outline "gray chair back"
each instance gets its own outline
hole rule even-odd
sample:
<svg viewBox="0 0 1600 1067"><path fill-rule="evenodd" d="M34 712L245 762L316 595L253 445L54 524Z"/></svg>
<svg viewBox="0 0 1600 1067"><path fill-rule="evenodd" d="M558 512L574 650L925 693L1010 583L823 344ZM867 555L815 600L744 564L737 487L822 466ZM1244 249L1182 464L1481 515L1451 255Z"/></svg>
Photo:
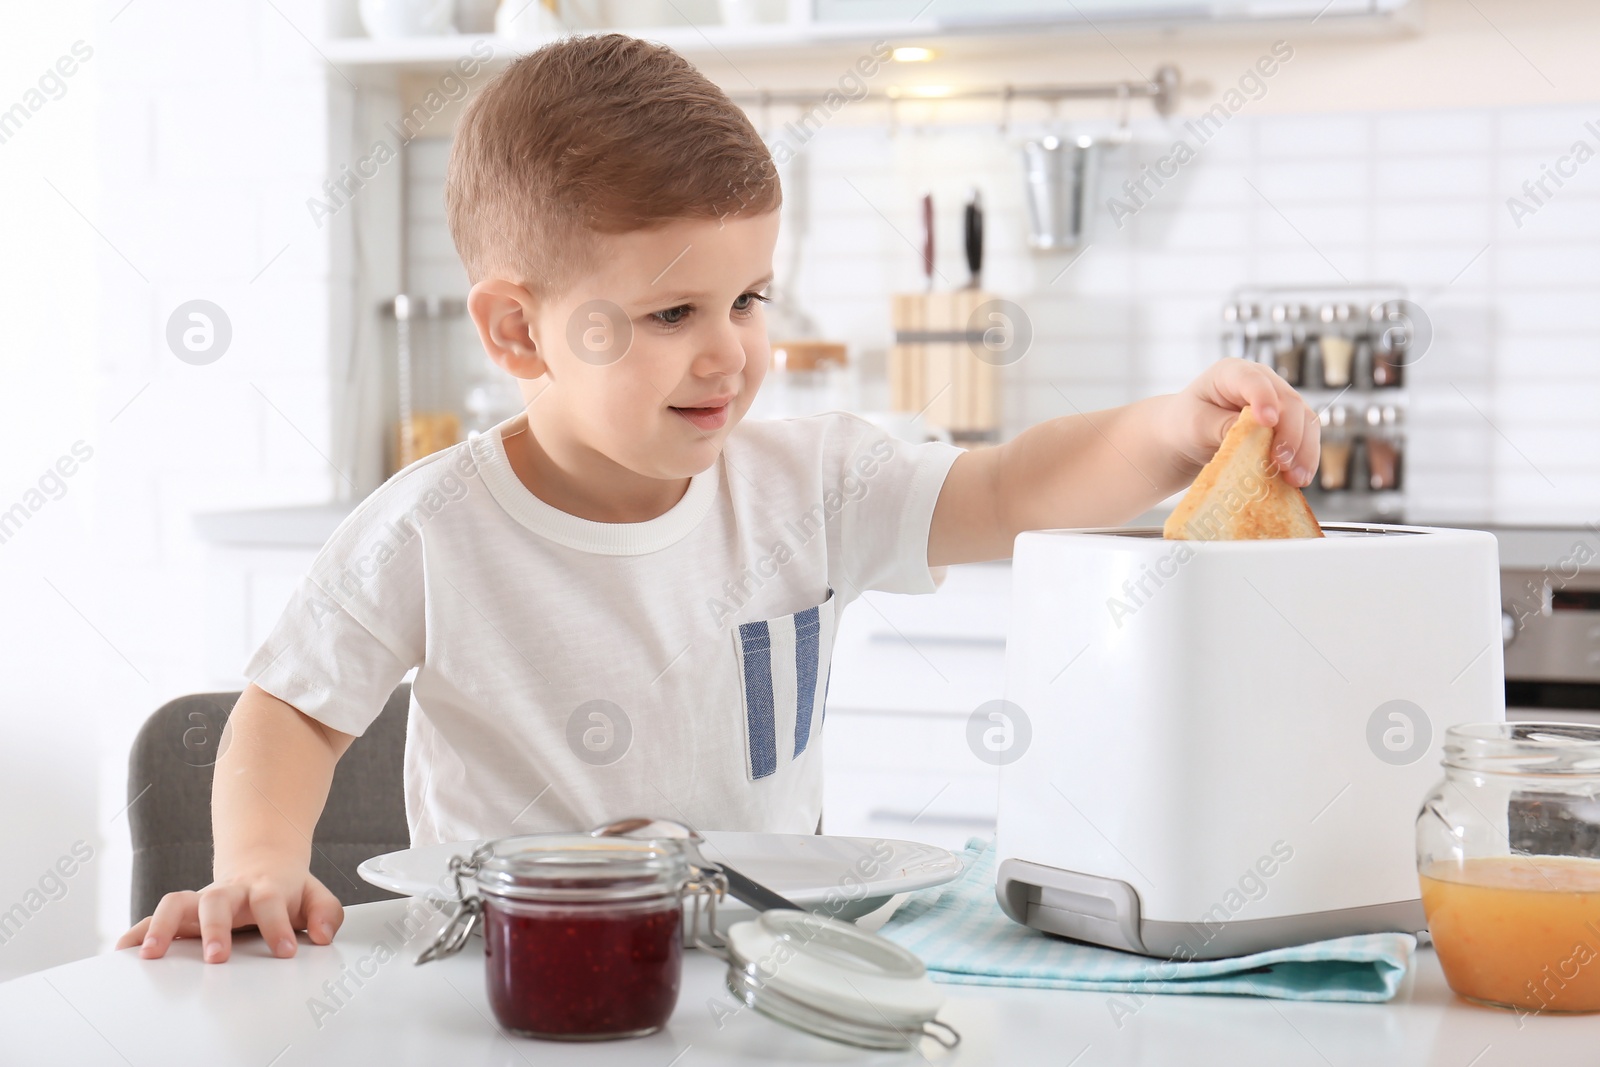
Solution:
<svg viewBox="0 0 1600 1067"><path fill-rule="evenodd" d="M131 923L152 913L157 902L168 891L198 889L211 882L213 857L210 807L213 770L223 729L240 693L193 694L175 699L153 713L139 732L130 753L127 814L133 846ZM410 847L403 792L403 759L410 687L404 684L393 692L383 711L363 735L356 738L338 764L325 808L313 835L311 870L345 905L388 899L395 896L360 879L355 869L372 856Z"/></svg>

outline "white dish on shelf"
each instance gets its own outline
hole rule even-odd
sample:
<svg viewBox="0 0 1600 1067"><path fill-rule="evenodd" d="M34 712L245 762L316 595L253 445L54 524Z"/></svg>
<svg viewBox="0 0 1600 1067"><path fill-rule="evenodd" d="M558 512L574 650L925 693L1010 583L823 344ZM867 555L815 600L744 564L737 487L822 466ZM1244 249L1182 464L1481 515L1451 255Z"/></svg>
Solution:
<svg viewBox="0 0 1600 1067"><path fill-rule="evenodd" d="M899 840L794 834L705 831L702 852L709 861L725 863L801 906L841 919L852 920L876 910L897 894L945 884L962 874L963 860L946 849L926 844ZM454 898L454 883L448 872L451 857L469 855L483 841L467 841L428 845L371 857L357 868L365 881L394 893L442 900ZM730 897L719 908L719 918L748 917L749 910Z"/></svg>
<svg viewBox="0 0 1600 1067"><path fill-rule="evenodd" d="M437 36L453 33L453 0L359 0L358 9L361 22L370 37L376 40L390 40Z"/></svg>

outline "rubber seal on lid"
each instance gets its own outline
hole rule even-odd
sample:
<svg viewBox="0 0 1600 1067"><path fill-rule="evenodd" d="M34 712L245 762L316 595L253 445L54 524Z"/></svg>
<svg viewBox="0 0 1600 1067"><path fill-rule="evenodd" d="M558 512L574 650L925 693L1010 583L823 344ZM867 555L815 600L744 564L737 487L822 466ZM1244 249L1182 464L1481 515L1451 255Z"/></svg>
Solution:
<svg viewBox="0 0 1600 1067"><path fill-rule="evenodd" d="M763 913L755 920L734 924L727 933L727 988L738 1000L785 1024L836 1041L873 1049L903 1049L914 1046L926 1035L951 1049L960 1041L958 1033L934 1019L944 999L916 955L887 940L843 921L799 911L772 910Z"/></svg>

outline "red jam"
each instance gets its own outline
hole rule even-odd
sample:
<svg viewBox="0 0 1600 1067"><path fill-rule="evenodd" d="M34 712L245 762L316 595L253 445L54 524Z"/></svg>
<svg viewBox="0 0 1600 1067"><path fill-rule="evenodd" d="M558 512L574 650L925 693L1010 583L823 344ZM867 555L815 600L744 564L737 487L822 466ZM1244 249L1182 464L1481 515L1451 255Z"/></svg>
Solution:
<svg viewBox="0 0 1600 1067"><path fill-rule="evenodd" d="M661 1028L672 1014L678 997L682 965L681 904L675 896L634 902L540 903L491 899L484 910L488 989L493 1010L501 1026L527 1036L568 1039L638 1036Z"/></svg>

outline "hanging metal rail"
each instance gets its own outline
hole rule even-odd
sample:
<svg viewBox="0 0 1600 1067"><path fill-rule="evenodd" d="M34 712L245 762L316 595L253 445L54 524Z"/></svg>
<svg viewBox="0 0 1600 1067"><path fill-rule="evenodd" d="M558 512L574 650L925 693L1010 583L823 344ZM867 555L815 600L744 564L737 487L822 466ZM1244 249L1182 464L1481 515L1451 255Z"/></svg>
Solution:
<svg viewBox="0 0 1600 1067"><path fill-rule="evenodd" d="M1077 99L1149 100L1157 113L1163 117L1171 115L1185 86L1177 66L1167 64L1158 68L1151 80L1092 83L1069 85L1004 86L990 89L963 89L934 93L919 93L915 86L877 90L851 97L853 101L882 98L892 104L907 101L998 100L1007 105L1013 100L1026 99L1052 102ZM819 104L831 94L841 94L838 88L820 90L793 90L737 92L728 94L735 103L761 106L782 105L804 106Z"/></svg>

